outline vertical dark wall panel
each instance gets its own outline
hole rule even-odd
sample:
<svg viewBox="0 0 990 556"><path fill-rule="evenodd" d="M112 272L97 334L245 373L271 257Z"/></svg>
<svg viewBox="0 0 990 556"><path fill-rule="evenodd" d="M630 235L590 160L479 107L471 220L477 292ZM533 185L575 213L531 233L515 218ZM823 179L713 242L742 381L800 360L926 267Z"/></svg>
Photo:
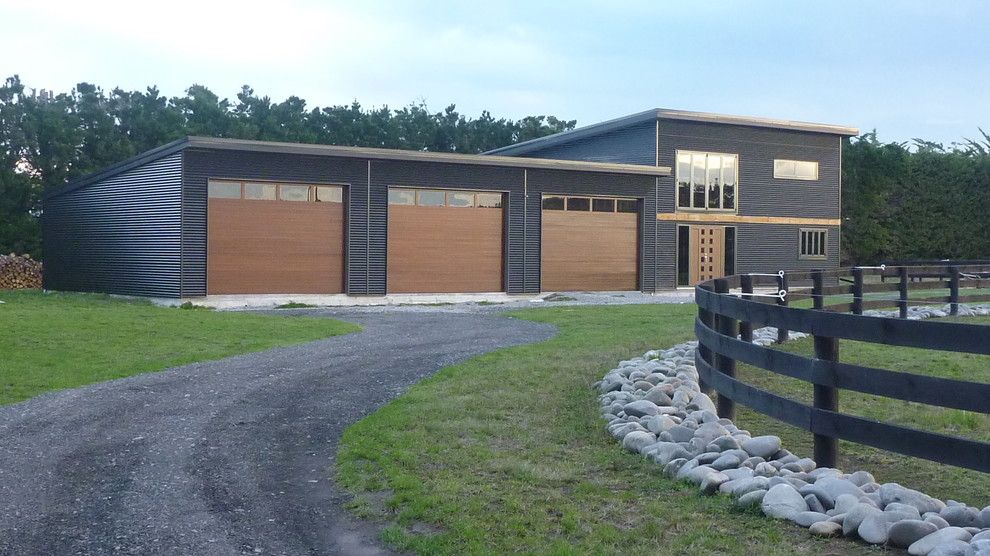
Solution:
<svg viewBox="0 0 990 556"><path fill-rule="evenodd" d="M100 292L155 297L180 297L181 207L181 183L182 153L176 153L119 174L48 199L44 203L43 223L45 246L45 288L55 290Z"/></svg>
<svg viewBox="0 0 990 556"><path fill-rule="evenodd" d="M738 224L737 229L737 248L736 267L737 273L756 272L776 272L780 270L797 270L834 269L839 267L839 227L785 225L781 224ZM827 229L827 260L807 260L799 259L799 232L801 228Z"/></svg>
<svg viewBox="0 0 990 556"><path fill-rule="evenodd" d="M528 170L528 188L531 204L535 199L537 208L543 194L603 195L630 197L641 199L640 254L641 265L640 278L640 289L644 291L654 291L656 260L656 251L652 244L657 222L655 216L655 177L646 175L625 175L563 171ZM538 269L540 264L539 237L536 235L536 247L528 253L528 264ZM533 211L535 217L539 217L539 207ZM538 223L530 228L540 229Z"/></svg>
<svg viewBox="0 0 990 556"><path fill-rule="evenodd" d="M183 262L182 267L183 296L201 296L206 294L206 221L207 183L209 178L315 183L328 183L345 185L350 204L345 214L347 220L347 259L346 285L348 293L368 293L367 272L368 249L367 216L367 161L359 159L306 155L198 149L185 149L183 176L184 203L183 218Z"/></svg>
<svg viewBox="0 0 990 556"><path fill-rule="evenodd" d="M574 141L518 155L524 157L634 164L652 166L656 165L656 121L649 121L599 135L574 140Z"/></svg>
<svg viewBox="0 0 990 556"><path fill-rule="evenodd" d="M823 218L839 218L839 175L840 153L838 136L833 135L786 130L674 120L661 120L659 136L659 164L672 168L672 176L661 179L660 200L660 212L673 212L675 208L676 150L685 150L719 152L738 155L738 214L750 216L777 216ZM773 159L793 159L819 162L819 180L812 181L773 179Z"/></svg>
<svg viewBox="0 0 990 556"><path fill-rule="evenodd" d="M834 269L839 267L839 227L829 226L807 226L783 224L730 224L723 224L736 227L736 273L772 273L782 270ZM665 249L670 245L670 256L662 256L658 265L658 276L661 287L672 288L676 286L676 268L677 254L676 231L678 223L664 221L658 223L658 227L660 239L658 243ZM799 258L799 231L803 228L828 229L827 250L827 258L823 260L807 260Z"/></svg>

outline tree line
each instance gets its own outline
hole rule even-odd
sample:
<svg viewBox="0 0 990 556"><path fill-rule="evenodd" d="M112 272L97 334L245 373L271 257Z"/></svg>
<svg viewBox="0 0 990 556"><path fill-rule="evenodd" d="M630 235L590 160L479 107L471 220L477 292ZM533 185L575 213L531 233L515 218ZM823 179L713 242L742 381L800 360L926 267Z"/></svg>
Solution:
<svg viewBox="0 0 990 556"><path fill-rule="evenodd" d="M233 101L221 97L202 85L193 85L181 96L168 98L153 86L143 91L107 90L83 82L67 93L38 95L13 75L0 88L0 253L25 253L41 257L39 218L45 191L165 143L188 135L449 152L476 153L574 128L576 121L541 115L518 119L494 118L487 110L475 119L458 113L454 104L434 113L421 101L395 110L388 107L366 108L356 101L351 104L309 108L304 99L292 96L279 103L244 86ZM920 140L908 143L880 143L873 132L843 142L842 255L843 263L869 264L885 258L990 258L990 137L946 146Z"/></svg>

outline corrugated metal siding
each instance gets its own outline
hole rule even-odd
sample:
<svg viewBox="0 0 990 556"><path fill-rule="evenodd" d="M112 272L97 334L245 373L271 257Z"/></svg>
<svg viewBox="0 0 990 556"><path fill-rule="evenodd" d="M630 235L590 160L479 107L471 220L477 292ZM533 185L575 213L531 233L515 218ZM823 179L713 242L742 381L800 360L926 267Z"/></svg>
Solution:
<svg viewBox="0 0 990 556"><path fill-rule="evenodd" d="M599 135L585 138L520 155L524 157L634 164L652 166L656 166L656 127L655 120Z"/></svg>
<svg viewBox="0 0 990 556"><path fill-rule="evenodd" d="M562 171L528 170L528 190L531 203L531 218L536 217L536 224L529 227L539 231L540 201L543 194L565 193L579 195L605 195L631 197L642 199L640 238L641 269L640 276L640 288L644 291L654 291L656 260L656 250L652 244L657 222L655 216L655 178L650 176L638 176L601 174L593 175L583 173ZM527 250L527 263L538 270L540 263L539 235L531 232L533 247Z"/></svg>
<svg viewBox="0 0 990 556"><path fill-rule="evenodd" d="M736 227L736 273L772 273L782 270L834 269L839 267L839 227L808 226L777 224L726 224ZM676 288L676 272L677 250L676 232L677 222L658 222L659 243L664 254L658 262L658 274L661 288ZM827 260L799 260L799 230L803 228L824 228L828 230Z"/></svg>
<svg viewBox="0 0 990 556"><path fill-rule="evenodd" d="M799 230L803 228L824 228L817 226L808 226L765 224L739 224L737 228L737 272L776 272L780 270L799 270L830 269L839 268L839 227L825 227L827 231L827 260L799 260Z"/></svg>
<svg viewBox="0 0 990 556"><path fill-rule="evenodd" d="M836 135L670 120L661 120L659 135L659 164L672 167L674 175L660 179L660 212L673 212L675 208L676 150L710 151L737 154L739 167L738 214L750 216L782 216L824 218L839 218L840 148ZM819 162L819 181L782 180L773 178L773 159L813 160Z"/></svg>
<svg viewBox="0 0 990 556"><path fill-rule="evenodd" d="M45 246L45 289L98 292L157 297L177 297L181 295L180 285L182 153L176 153L131 170L48 199L44 203L43 223Z"/></svg>
<svg viewBox="0 0 990 556"><path fill-rule="evenodd" d="M366 263L368 259L367 206L367 162L359 159L222 150L186 149L183 176L184 191L183 230L183 294L187 296L206 295L206 251L207 183L209 178L223 178L318 183L346 184L350 201L346 235L348 259L347 280L347 293L368 293Z"/></svg>

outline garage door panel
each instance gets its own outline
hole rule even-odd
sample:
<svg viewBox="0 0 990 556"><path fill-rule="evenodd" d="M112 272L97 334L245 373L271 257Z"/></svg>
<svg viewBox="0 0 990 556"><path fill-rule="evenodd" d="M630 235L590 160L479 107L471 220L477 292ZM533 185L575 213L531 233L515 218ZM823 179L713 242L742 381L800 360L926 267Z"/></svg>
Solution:
<svg viewBox="0 0 990 556"><path fill-rule="evenodd" d="M208 293L213 294L262 294L267 293L330 294L343 292L344 230L344 204L333 202L321 203L210 198L208 213Z"/></svg>
<svg viewBox="0 0 990 556"><path fill-rule="evenodd" d="M635 213L617 213L543 210L542 215L542 290L547 291L629 291L638 289L638 268L639 264L638 235L639 215Z"/></svg>
<svg viewBox="0 0 990 556"><path fill-rule="evenodd" d="M412 205L389 205L388 247L388 291L394 293L451 293L503 292L503 208L439 207Z"/></svg>

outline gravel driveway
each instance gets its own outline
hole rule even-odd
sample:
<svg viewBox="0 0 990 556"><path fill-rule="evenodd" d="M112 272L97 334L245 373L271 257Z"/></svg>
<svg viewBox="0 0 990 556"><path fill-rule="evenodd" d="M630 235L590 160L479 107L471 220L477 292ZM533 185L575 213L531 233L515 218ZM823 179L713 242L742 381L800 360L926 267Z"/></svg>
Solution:
<svg viewBox="0 0 990 556"><path fill-rule="evenodd" d="M462 314L440 311L348 312L347 310L291 312L325 314L364 325L362 332L280 349L187 366L46 395L0 409L0 554L385 554L377 544L375 526L351 519L341 505L347 499L332 485L332 463L343 429L402 393L410 385L446 366L497 348L543 340L555 335L551 326L482 313Z"/></svg>

